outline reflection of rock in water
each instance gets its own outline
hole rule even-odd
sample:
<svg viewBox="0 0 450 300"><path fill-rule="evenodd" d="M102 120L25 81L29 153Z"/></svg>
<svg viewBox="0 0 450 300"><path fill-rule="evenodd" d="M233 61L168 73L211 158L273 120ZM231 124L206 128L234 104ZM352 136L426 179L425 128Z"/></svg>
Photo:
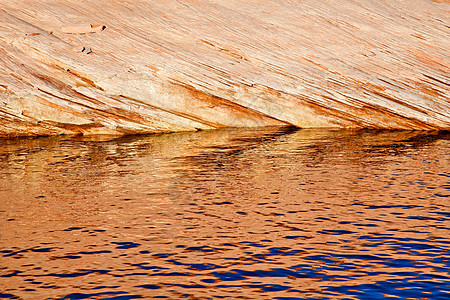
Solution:
<svg viewBox="0 0 450 300"><path fill-rule="evenodd" d="M226 299L254 299L325 298L334 295L350 298L356 294L362 299L391 297L420 299L429 297L430 292L438 299L445 299L445 282L448 278L448 180L449 136L444 134L428 135L415 131L331 130L276 128L224 129L209 131L114 138L96 137L57 137L0 140L0 255L3 264L0 272L3 297L26 299L132 298L209 299L213 296Z"/></svg>
<svg viewBox="0 0 450 300"><path fill-rule="evenodd" d="M181 3L177 1L86 1L80 10L78 0L45 2L4 0L0 12L2 23L0 30L0 135L46 135L80 133L85 134L118 134L181 131L226 127L281 125L294 125L300 127L347 127L429 129L450 128L449 83L449 64L447 55L450 51L448 5L443 1L421 1L420 5L390 0L382 2L364 1L265 1L263 6L253 1L201 1Z"/></svg>

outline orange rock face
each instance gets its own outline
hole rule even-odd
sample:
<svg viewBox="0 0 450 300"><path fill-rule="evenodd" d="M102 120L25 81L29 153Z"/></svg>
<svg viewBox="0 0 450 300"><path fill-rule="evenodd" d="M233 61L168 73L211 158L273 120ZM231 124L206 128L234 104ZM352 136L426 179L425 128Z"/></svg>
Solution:
<svg viewBox="0 0 450 300"><path fill-rule="evenodd" d="M304 127L378 128L432 130L450 129L450 27L450 4L446 1L355 1L217 0L178 1L128 0L116 1L98 0L86 1L64 0L3 0L0 9L0 136L24 136L70 134L120 134L184 131L225 127L247 127L281 125Z"/></svg>

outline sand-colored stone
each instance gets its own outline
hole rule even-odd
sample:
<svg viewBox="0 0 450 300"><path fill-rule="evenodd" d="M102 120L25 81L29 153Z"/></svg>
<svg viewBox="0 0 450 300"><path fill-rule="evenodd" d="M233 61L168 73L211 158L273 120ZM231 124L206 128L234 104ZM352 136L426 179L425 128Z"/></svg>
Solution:
<svg viewBox="0 0 450 300"><path fill-rule="evenodd" d="M0 136L72 134L118 134L183 131L224 127L248 127L274 125L291 125L302 127L390 128L427 130L450 129L450 27L450 5L448 1L417 0L413 1L366 1L208 0L187 1L125 0L118 1L96 0L87 1L63 0L3 0L0 5Z"/></svg>
<svg viewBox="0 0 450 300"><path fill-rule="evenodd" d="M62 32L72 34L82 34L99 32L107 28L105 27L107 26L97 24L93 25L94 24L84 24L80 25L76 25L63 27L61 30Z"/></svg>

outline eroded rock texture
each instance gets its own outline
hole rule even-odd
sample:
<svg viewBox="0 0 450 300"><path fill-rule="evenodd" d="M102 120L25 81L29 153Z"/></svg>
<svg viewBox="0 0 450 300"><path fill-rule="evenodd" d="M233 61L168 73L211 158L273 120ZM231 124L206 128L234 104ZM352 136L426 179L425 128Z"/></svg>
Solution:
<svg viewBox="0 0 450 300"><path fill-rule="evenodd" d="M301 127L355 127L433 130L450 128L450 61L450 1L414 0L408 1L386 0L371 1L333 0L328 1L248 0L88 0L1 0L0 5L0 136L67 134L118 134L179 131L235 126L293 125Z"/></svg>

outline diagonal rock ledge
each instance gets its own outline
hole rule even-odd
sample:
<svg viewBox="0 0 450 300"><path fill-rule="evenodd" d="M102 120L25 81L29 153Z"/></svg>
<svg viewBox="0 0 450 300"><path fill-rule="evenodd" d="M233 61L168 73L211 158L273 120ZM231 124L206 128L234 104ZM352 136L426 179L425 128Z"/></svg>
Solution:
<svg viewBox="0 0 450 300"><path fill-rule="evenodd" d="M450 2L429 0L399 1L390 0L366 1L208 0L185 1L123 0L119 1L97 0L88 1L70 0L3 0L0 8L0 136L27 136L69 134L126 134L183 131L230 127L278 126L405 129L426 130L450 130Z"/></svg>

